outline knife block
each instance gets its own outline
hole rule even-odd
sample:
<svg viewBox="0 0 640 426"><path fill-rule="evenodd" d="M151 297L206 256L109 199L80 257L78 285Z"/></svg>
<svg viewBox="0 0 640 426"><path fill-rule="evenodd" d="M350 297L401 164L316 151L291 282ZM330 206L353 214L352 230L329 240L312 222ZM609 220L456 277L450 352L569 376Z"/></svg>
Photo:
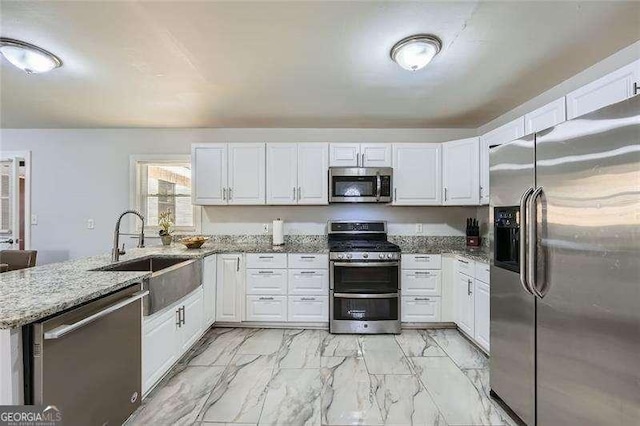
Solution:
<svg viewBox="0 0 640 426"><path fill-rule="evenodd" d="M466 245L469 247L480 247L481 239L479 236L467 236L466 239Z"/></svg>

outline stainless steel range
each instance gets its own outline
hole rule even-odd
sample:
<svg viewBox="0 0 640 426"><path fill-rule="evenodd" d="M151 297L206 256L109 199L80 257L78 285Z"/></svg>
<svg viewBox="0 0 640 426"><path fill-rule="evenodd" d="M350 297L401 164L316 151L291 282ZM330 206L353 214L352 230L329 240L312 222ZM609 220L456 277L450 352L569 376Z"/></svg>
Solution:
<svg viewBox="0 0 640 426"><path fill-rule="evenodd" d="M368 334L389 333L400 334L400 247L387 241L387 227L385 221L329 221L328 226L328 234L330 253L330 333L349 333Z"/></svg>

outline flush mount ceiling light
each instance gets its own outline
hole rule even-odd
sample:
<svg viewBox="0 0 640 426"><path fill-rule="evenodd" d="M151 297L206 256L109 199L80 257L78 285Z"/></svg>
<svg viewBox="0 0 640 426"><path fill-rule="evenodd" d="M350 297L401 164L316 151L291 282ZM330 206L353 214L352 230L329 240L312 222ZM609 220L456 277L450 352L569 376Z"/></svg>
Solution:
<svg viewBox="0 0 640 426"><path fill-rule="evenodd" d="M0 38L0 53L13 65L29 74L36 73L42 73L50 71L62 65L62 61L58 57L47 51L37 46L22 41L6 38Z"/></svg>
<svg viewBox="0 0 640 426"><path fill-rule="evenodd" d="M390 52L391 59L403 68L410 71L416 71L424 67L429 64L436 54L441 50L442 44L439 38L433 35L423 34L408 36L396 43L392 48Z"/></svg>

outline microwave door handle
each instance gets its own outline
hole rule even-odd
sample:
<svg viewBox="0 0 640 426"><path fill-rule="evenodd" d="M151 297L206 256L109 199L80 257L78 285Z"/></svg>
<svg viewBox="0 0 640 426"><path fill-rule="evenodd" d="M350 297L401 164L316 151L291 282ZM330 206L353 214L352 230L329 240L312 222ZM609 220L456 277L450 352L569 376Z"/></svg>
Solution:
<svg viewBox="0 0 640 426"><path fill-rule="evenodd" d="M376 201L380 201L381 193L381 178L380 173L378 170L376 173Z"/></svg>
<svg viewBox="0 0 640 426"><path fill-rule="evenodd" d="M519 243L519 280L524 290L529 294L534 295L528 284L527 279L528 272L527 267L528 264L527 259L527 222L527 203L530 196L533 192L535 188L529 187L522 195L520 201L520 225L519 230L520 234Z"/></svg>

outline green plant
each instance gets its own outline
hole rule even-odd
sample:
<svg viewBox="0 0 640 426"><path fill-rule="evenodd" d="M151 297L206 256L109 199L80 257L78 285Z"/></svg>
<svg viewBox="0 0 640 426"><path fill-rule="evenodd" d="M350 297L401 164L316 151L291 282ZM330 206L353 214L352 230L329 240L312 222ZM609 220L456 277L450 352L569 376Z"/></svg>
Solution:
<svg viewBox="0 0 640 426"><path fill-rule="evenodd" d="M174 224L173 214L172 214L171 210L167 210L167 211L160 213L158 219L158 225L160 228L159 234L162 236L169 235L171 234L171 229Z"/></svg>

